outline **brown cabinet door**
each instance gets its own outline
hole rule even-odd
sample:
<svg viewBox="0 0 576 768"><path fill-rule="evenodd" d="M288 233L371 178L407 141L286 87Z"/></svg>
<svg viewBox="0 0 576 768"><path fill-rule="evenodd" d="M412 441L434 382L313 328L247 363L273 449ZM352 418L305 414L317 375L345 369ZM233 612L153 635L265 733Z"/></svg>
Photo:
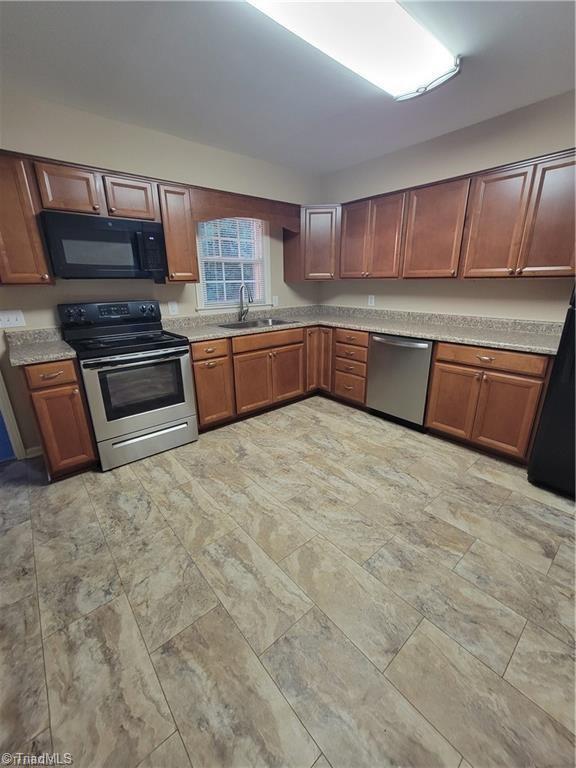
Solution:
<svg viewBox="0 0 576 768"><path fill-rule="evenodd" d="M336 268L339 251L340 227L340 214L341 208L338 204L328 206L310 206L302 208L302 216L304 272L305 279L318 280L334 279L336 275Z"/></svg>
<svg viewBox="0 0 576 768"><path fill-rule="evenodd" d="M36 217L39 207L29 162L16 157L1 155L0 160L0 282L7 284L51 284L51 280L43 244Z"/></svg>
<svg viewBox="0 0 576 768"><path fill-rule="evenodd" d="M320 328L319 351L319 362L318 369L319 373L318 386L319 389L330 392L332 387L332 383L333 339L333 332L331 328Z"/></svg>
<svg viewBox="0 0 576 768"><path fill-rule="evenodd" d="M73 384L32 392L31 397L51 474L56 475L72 472L94 462L96 458L87 413L78 385Z"/></svg>
<svg viewBox="0 0 576 768"><path fill-rule="evenodd" d="M233 359L234 363L234 376L237 414L241 414L265 407L273 402L272 375L272 354L268 349L259 351L235 355Z"/></svg>
<svg viewBox="0 0 576 768"><path fill-rule="evenodd" d="M572 276L575 271L575 172L576 158L571 157L538 164L529 205L525 231L521 249L517 273L525 276Z"/></svg>
<svg viewBox="0 0 576 768"><path fill-rule="evenodd" d="M234 389L232 363L230 356L213 360L208 360L194 363L193 367L200 426L211 425L232 418L235 414Z"/></svg>
<svg viewBox="0 0 576 768"><path fill-rule="evenodd" d="M460 438L469 440L471 436L477 407L482 375L482 371L474 368L467 368L449 364L435 363L433 368L432 379L428 395L428 402L426 418L426 427Z"/></svg>
<svg viewBox="0 0 576 768"><path fill-rule="evenodd" d="M342 221L340 263L340 278L364 278L368 270L367 263L370 238L370 200L342 205Z"/></svg>
<svg viewBox="0 0 576 768"><path fill-rule="evenodd" d="M275 402L291 399L304 394L304 344L298 344L272 350L272 380L273 398Z"/></svg>
<svg viewBox="0 0 576 768"><path fill-rule="evenodd" d="M543 381L526 377L503 373L483 372L478 406L471 436L474 443L516 458L526 458L530 438L543 386Z"/></svg>
<svg viewBox="0 0 576 768"><path fill-rule="evenodd" d="M409 278L428 278L455 277L457 273L469 184L468 178L438 184L410 191L408 195L407 210L407 220L404 249L403 276Z"/></svg>
<svg viewBox="0 0 576 768"><path fill-rule="evenodd" d="M370 226L371 234L368 260L367 265L367 277L380 278L400 277L403 215L406 195L402 193L372 199L371 204L371 219Z"/></svg>
<svg viewBox="0 0 576 768"><path fill-rule="evenodd" d="M318 388L320 371L319 370L320 358L319 354L320 350L320 328L309 328L306 334L306 391L312 391Z"/></svg>
<svg viewBox="0 0 576 768"><path fill-rule="evenodd" d="M158 220L157 192L156 185L152 182L121 177L104 176L104 180L109 214L115 217L154 220Z"/></svg>
<svg viewBox="0 0 576 768"><path fill-rule="evenodd" d="M467 232L463 249L463 277L490 277L513 276L516 270L528 203L534 168L531 166L521 169L484 174L473 179L467 210Z"/></svg>
<svg viewBox="0 0 576 768"><path fill-rule="evenodd" d="M105 213L103 203L103 196L100 177L96 172L72 166L35 162L35 167L43 208L94 214Z"/></svg>
<svg viewBox="0 0 576 768"><path fill-rule="evenodd" d="M192 210L189 190L184 187L159 185L161 210L165 239L169 281L198 282L199 278L195 223L192 217Z"/></svg>

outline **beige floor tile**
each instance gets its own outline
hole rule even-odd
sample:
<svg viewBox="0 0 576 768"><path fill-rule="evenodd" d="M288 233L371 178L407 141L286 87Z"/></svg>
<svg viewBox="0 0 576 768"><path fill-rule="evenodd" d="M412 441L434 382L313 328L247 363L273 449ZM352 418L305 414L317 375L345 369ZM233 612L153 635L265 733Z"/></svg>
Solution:
<svg viewBox="0 0 576 768"><path fill-rule="evenodd" d="M422 617L419 613L324 538L317 537L300 548L282 562L281 566L309 597L380 670L384 669L419 623Z"/></svg>
<svg viewBox="0 0 576 768"><path fill-rule="evenodd" d="M25 522L11 528L0 535L0 608L16 602L36 591L31 522Z"/></svg>
<svg viewBox="0 0 576 768"><path fill-rule="evenodd" d="M407 491L424 496L429 502L441 493L441 488L436 484L432 483L417 472L415 468L410 467L408 471L400 470L388 461L381 461L377 459L370 461L365 456L348 463L349 468L368 479L377 482L377 489L383 486L386 490L391 489L396 489L400 491Z"/></svg>
<svg viewBox="0 0 576 768"><path fill-rule="evenodd" d="M504 676L510 683L574 733L575 729L575 703L574 690L575 678L574 673L575 655L572 647L560 641L535 625L528 623L522 635Z"/></svg>
<svg viewBox="0 0 576 768"><path fill-rule="evenodd" d="M171 452L164 452L135 462L130 466L134 474L148 492L152 492L159 489L169 490L180 485L190 482L193 478L190 474Z"/></svg>
<svg viewBox="0 0 576 768"><path fill-rule="evenodd" d="M189 758L178 732L175 732L158 747L146 758L139 764L138 768L192 768Z"/></svg>
<svg viewBox="0 0 576 768"><path fill-rule="evenodd" d="M171 529L167 527L162 530L136 540L116 551L115 558L126 593L148 649L152 650L165 642L215 606L218 601L196 566Z"/></svg>
<svg viewBox="0 0 576 768"><path fill-rule="evenodd" d="M561 544L550 568L547 575L551 579L573 589L575 584L575 551L574 547L566 544Z"/></svg>
<svg viewBox="0 0 576 768"><path fill-rule="evenodd" d="M518 615L453 572L437 564L420 550L395 537L364 564L366 569L430 620L498 673L503 673L525 624L525 619Z"/></svg>
<svg viewBox="0 0 576 768"><path fill-rule="evenodd" d="M14 461L0 464L0 534L15 526L27 521L30 517L29 491L28 484L28 475L26 463L22 461Z"/></svg>
<svg viewBox="0 0 576 768"><path fill-rule="evenodd" d="M244 635L258 654L271 644L311 607L311 603L302 592L247 534L240 530L235 530L204 549L196 561L203 574Z"/></svg>
<svg viewBox="0 0 576 768"><path fill-rule="evenodd" d="M225 505L204 490L200 483L194 481L168 491L162 490L156 491L151 494L159 509L184 546L193 556L208 544L216 540L236 527L237 523L225 510Z"/></svg>
<svg viewBox="0 0 576 768"><path fill-rule="evenodd" d="M317 488L326 490L351 505L358 503L363 497L375 491L378 486L377 482L355 471L351 468L338 463L327 456L315 456L296 465L298 471L310 479L310 485Z"/></svg>
<svg viewBox="0 0 576 768"><path fill-rule="evenodd" d="M35 735L32 739L28 739L17 751L21 752L27 755L33 755L37 756L53 752L51 730L47 728Z"/></svg>
<svg viewBox="0 0 576 768"><path fill-rule="evenodd" d="M570 588L552 581L539 573L482 542L476 541L454 570L470 582L505 605L565 642L570 643L574 641L574 593Z"/></svg>
<svg viewBox="0 0 576 768"><path fill-rule="evenodd" d="M117 549L128 545L133 539L143 536L149 536L165 527L167 522L153 502L151 496L141 487L137 489L108 491L92 499L103 531L108 543L114 555Z"/></svg>
<svg viewBox="0 0 576 768"><path fill-rule="evenodd" d="M398 689L460 752L472 765L484 768L525 768L532 765L541 768L569 768L573 763L573 750L569 732L445 634L425 620L418 628L388 668L385 673Z"/></svg>
<svg viewBox="0 0 576 768"><path fill-rule="evenodd" d="M104 766L135 766L174 731L175 726L126 598L121 596L45 640L45 652L53 742L55 752L71 752L75 764L87 768L100 768Z"/></svg>
<svg viewBox="0 0 576 768"><path fill-rule="evenodd" d="M195 766L206 768L225 766L229 768L267 768L272 765L299 768L310 768L318 755L318 750L263 668L259 660L221 606L211 612L151 655L184 742Z"/></svg>
<svg viewBox="0 0 576 768"><path fill-rule="evenodd" d="M528 482L526 468L511 464L495 458L481 456L468 471L468 474L483 478L497 484L547 505L554 507L569 514L574 514L574 502L566 498L543 489Z"/></svg>
<svg viewBox="0 0 576 768"><path fill-rule="evenodd" d="M435 766L459 766L460 756L452 746L431 727L340 631L318 610L314 609L296 624L262 656L262 661L301 720L334 768L348 768L380 766L410 766L414 768L431 768Z"/></svg>
<svg viewBox="0 0 576 768"><path fill-rule="evenodd" d="M543 573L547 573L551 561L547 553L554 544L542 531L529 529L525 526L518 530L499 514L500 504L485 504L473 503L463 497L450 493L443 493L426 508L427 512L444 521L491 545Z"/></svg>
<svg viewBox="0 0 576 768"><path fill-rule="evenodd" d="M554 507L535 500L519 493L513 492L502 506L500 510L500 517L509 519L519 526L525 525L541 530L548 536L554 539L558 546L561 542L574 544L575 538L575 525L573 516Z"/></svg>
<svg viewBox="0 0 576 768"><path fill-rule="evenodd" d="M396 524L392 529L394 534L416 547L424 550L426 554L440 564L448 568L452 567L459 561L475 540L475 537L448 523L431 515L423 514L421 520Z"/></svg>
<svg viewBox="0 0 576 768"><path fill-rule="evenodd" d="M308 493L312 489L310 478L302 475L294 465L290 467L282 466L277 466L269 471L268 470L257 477L255 476L254 481L266 491L275 497L281 502L286 502L298 494Z"/></svg>
<svg viewBox="0 0 576 768"><path fill-rule="evenodd" d="M423 511L429 503L429 499L427 495L393 486L380 486L375 493L365 497L354 507L359 514L365 514L379 524L389 528L399 524L425 521L428 517Z"/></svg>
<svg viewBox="0 0 576 768"><path fill-rule="evenodd" d="M331 767L324 755L321 755L318 759L314 764L313 768L331 768Z"/></svg>
<svg viewBox="0 0 576 768"><path fill-rule="evenodd" d="M316 536L316 531L306 524L293 512L286 506L278 502L259 485L254 484L233 495L227 507L229 513L237 522L273 560L277 561L282 559L308 540Z"/></svg>
<svg viewBox="0 0 576 768"><path fill-rule="evenodd" d="M140 482L134 473L133 464L124 465L112 470L104 472L97 470L85 472L82 476L86 489L91 496L112 491L121 491L123 488L128 490L139 487Z"/></svg>
<svg viewBox="0 0 576 768"><path fill-rule="evenodd" d="M362 563L394 536L389 528L381 524L364 501L358 505L352 506L332 494L316 488L311 488L306 492L295 496L286 503L303 521L320 533L358 563Z"/></svg>
<svg viewBox="0 0 576 768"><path fill-rule="evenodd" d="M37 600L35 593L0 609L0 749L4 752L14 752L22 750L30 746L35 736L47 729L49 717Z"/></svg>

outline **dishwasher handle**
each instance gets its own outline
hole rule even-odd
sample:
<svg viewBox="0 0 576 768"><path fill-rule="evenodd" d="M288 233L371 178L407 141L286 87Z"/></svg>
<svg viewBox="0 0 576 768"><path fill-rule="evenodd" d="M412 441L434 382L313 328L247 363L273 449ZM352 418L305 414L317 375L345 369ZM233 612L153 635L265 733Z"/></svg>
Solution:
<svg viewBox="0 0 576 768"><path fill-rule="evenodd" d="M406 348L415 349L429 349L430 345L429 343L425 342L401 341L397 341L373 335L372 337L372 341L386 345Z"/></svg>

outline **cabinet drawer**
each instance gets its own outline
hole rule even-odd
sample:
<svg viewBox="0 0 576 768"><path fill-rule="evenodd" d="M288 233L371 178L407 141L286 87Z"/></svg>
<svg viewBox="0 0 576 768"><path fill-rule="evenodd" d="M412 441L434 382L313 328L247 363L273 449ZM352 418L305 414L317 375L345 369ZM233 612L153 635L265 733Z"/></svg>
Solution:
<svg viewBox="0 0 576 768"><path fill-rule="evenodd" d="M342 329L335 329L335 338L336 342L355 345L364 347L368 347L369 340L369 336L368 332Z"/></svg>
<svg viewBox="0 0 576 768"><path fill-rule="evenodd" d="M192 357L194 361L202 360L211 358L224 357L229 354L229 339L216 339L192 343L191 346Z"/></svg>
<svg viewBox="0 0 576 768"><path fill-rule="evenodd" d="M508 371L516 373L523 373L534 376L544 377L548 362L548 356L502 350L444 343L438 343L436 351L436 359L445 361L477 366L487 370L492 369Z"/></svg>
<svg viewBox="0 0 576 768"><path fill-rule="evenodd" d="M336 371L334 378L334 394L340 397L362 403L365 401L365 379L361 377L339 371Z"/></svg>
<svg viewBox="0 0 576 768"><path fill-rule="evenodd" d="M73 359L54 362L37 364L25 367L25 375L30 389L36 389L71 383L75 383L77 380L76 372Z"/></svg>
<svg viewBox="0 0 576 768"><path fill-rule="evenodd" d="M235 337L232 341L233 352L238 353L252 351L296 343L302 343L304 340L304 328L297 328L288 330L268 332Z"/></svg>
<svg viewBox="0 0 576 768"><path fill-rule="evenodd" d="M367 362L367 348L357 347L340 343L335 343L335 355L341 358L354 360L362 362Z"/></svg>
<svg viewBox="0 0 576 768"><path fill-rule="evenodd" d="M366 371L367 367L365 363L348 359L336 358L335 361L335 370L341 372L351 374L366 378Z"/></svg>

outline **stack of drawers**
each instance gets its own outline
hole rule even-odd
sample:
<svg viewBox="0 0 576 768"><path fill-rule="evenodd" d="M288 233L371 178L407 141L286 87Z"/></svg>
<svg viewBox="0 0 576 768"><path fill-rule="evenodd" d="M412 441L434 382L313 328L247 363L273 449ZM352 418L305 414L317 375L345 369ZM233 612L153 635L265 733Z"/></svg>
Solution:
<svg viewBox="0 0 576 768"><path fill-rule="evenodd" d="M363 331L351 331L343 329L335 329L334 360L334 395L349 400L363 404L365 404L367 363L369 334Z"/></svg>

